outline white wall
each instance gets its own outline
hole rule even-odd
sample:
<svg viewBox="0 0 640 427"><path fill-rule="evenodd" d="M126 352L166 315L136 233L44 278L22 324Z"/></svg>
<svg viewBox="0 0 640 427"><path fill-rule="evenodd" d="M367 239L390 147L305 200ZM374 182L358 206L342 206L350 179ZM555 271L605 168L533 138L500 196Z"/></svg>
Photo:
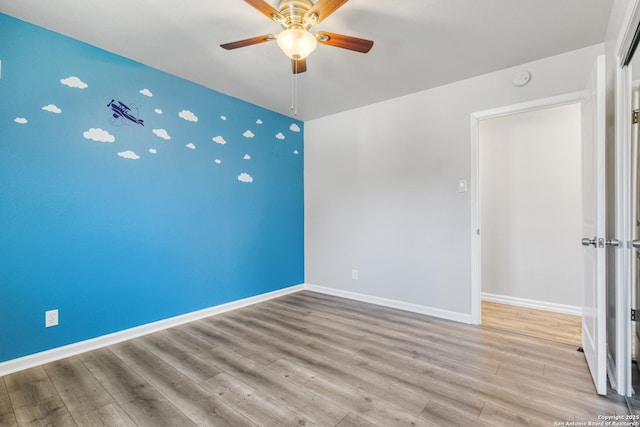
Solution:
<svg viewBox="0 0 640 427"><path fill-rule="evenodd" d="M582 270L581 224L581 105L577 103L480 121L479 150L481 225L482 292L500 296L518 298L532 301L581 307L583 299Z"/></svg>
<svg viewBox="0 0 640 427"><path fill-rule="evenodd" d="M471 271L470 196L457 191L458 179L470 177L470 115L474 112L582 90L595 57L603 52L603 47L599 45L587 48L346 112L305 122L305 275L306 283L433 308L437 314L470 321L471 303ZM511 85L512 75L521 68L532 72L532 80L524 88ZM359 269L359 280L351 280L351 269Z"/></svg>

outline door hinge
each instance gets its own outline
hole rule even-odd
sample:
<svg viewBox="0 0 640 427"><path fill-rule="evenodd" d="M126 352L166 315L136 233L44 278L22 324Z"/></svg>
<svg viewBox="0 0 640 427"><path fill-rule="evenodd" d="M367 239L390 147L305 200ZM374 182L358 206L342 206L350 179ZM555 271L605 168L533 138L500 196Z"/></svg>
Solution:
<svg viewBox="0 0 640 427"><path fill-rule="evenodd" d="M639 122L639 118L640 110L638 109L632 111L632 124L636 124Z"/></svg>
<svg viewBox="0 0 640 427"><path fill-rule="evenodd" d="M631 321L638 321L637 316L637 310L635 309L631 309Z"/></svg>

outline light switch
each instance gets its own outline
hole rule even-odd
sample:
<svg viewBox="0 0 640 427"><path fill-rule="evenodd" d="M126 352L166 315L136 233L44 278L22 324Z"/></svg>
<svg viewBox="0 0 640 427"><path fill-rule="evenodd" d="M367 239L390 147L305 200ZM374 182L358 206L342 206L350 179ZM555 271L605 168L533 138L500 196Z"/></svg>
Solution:
<svg viewBox="0 0 640 427"><path fill-rule="evenodd" d="M458 192L463 193L468 191L467 180L465 179L460 179L458 182Z"/></svg>

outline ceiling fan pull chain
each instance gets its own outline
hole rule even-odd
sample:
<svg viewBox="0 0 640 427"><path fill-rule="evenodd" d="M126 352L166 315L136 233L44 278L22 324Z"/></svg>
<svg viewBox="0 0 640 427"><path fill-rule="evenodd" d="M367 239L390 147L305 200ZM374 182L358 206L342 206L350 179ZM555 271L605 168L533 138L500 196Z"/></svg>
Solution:
<svg viewBox="0 0 640 427"><path fill-rule="evenodd" d="M297 73L294 73L292 77L292 90L291 109L296 117L298 113L297 103L298 105L298 89L297 85L298 79ZM294 67L298 68L297 67L297 61L294 62Z"/></svg>
<svg viewBox="0 0 640 427"><path fill-rule="evenodd" d="M293 111L294 111L295 104L294 95L294 88L295 70L295 62L294 65L294 73L292 74L291 87L291 103L290 110Z"/></svg>

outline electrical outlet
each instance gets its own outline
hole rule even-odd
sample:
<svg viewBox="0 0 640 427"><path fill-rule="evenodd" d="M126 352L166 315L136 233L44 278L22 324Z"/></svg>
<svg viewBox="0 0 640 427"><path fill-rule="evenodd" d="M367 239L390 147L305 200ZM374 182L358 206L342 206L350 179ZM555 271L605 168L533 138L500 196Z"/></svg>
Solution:
<svg viewBox="0 0 640 427"><path fill-rule="evenodd" d="M58 309L53 309L55 310L50 310L45 312L45 327L50 327L59 325L58 324Z"/></svg>
<svg viewBox="0 0 640 427"><path fill-rule="evenodd" d="M359 271L357 269L353 269L352 272L352 280L359 280Z"/></svg>

